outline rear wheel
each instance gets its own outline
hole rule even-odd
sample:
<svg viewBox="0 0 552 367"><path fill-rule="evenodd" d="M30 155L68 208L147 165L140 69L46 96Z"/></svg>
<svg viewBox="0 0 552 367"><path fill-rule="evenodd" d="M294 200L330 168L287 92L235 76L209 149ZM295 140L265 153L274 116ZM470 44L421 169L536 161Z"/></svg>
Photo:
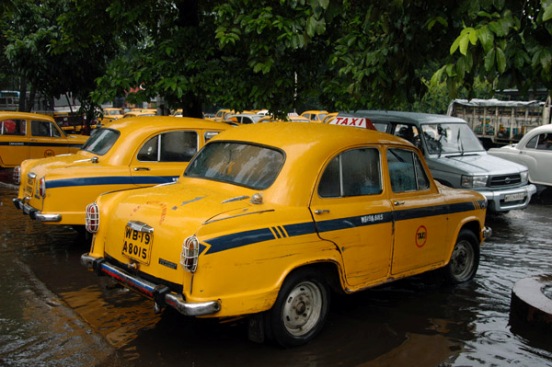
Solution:
<svg viewBox="0 0 552 367"><path fill-rule="evenodd" d="M479 249L479 242L473 232L466 230L462 230L459 235L449 263L444 269L445 276L448 282L452 284L459 284L471 280L475 276L479 263L480 252Z"/></svg>
<svg viewBox="0 0 552 367"><path fill-rule="evenodd" d="M268 329L270 333L269 337L282 346L289 347L302 345L310 341L322 330L328 313L330 297L328 287L322 278L313 270L300 270L290 275L283 284L274 306L268 313Z"/></svg>

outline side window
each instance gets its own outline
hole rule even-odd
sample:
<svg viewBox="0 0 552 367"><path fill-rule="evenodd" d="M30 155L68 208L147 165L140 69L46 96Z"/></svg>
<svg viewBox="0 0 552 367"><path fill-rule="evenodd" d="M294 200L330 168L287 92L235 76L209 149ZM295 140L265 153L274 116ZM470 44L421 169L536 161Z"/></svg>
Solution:
<svg viewBox="0 0 552 367"><path fill-rule="evenodd" d="M25 120L18 120L9 119L1 121L0 122L0 135L25 135Z"/></svg>
<svg viewBox="0 0 552 367"><path fill-rule="evenodd" d="M49 136L50 132L49 131L49 127L47 123L43 121L31 121L31 135L34 136L38 136L45 137Z"/></svg>
<svg viewBox="0 0 552 367"><path fill-rule="evenodd" d="M429 181L418 155L413 151L402 149L389 149L387 153L387 158L389 170L389 175L393 192L397 193L418 190L424 190L429 188Z"/></svg>
<svg viewBox="0 0 552 367"><path fill-rule="evenodd" d="M140 161L146 161L150 162L154 161L158 161L159 153L158 149L160 136L157 135L146 142L142 147L138 153L137 158Z"/></svg>
<svg viewBox="0 0 552 367"><path fill-rule="evenodd" d="M529 149L536 149L539 138L539 135L535 135L534 137L530 139L526 146Z"/></svg>
<svg viewBox="0 0 552 367"><path fill-rule="evenodd" d="M140 161L147 161L151 162L155 161L164 162L189 162L198 149L198 139L196 131L175 131L173 132L165 133L156 136L148 140L142 147L138 153L137 158Z"/></svg>
<svg viewBox="0 0 552 367"><path fill-rule="evenodd" d="M167 162L189 162L198 149L198 139L196 131L176 131L174 132L165 133L161 135L160 161Z"/></svg>
<svg viewBox="0 0 552 367"><path fill-rule="evenodd" d="M379 151L374 148L361 148L347 151L335 157L327 166L323 174L319 185L318 192L321 197L339 197L356 196L378 194L382 192Z"/></svg>
<svg viewBox="0 0 552 367"><path fill-rule="evenodd" d="M537 147L538 150L552 150L552 134L548 134L544 133L546 134L540 134L538 138L538 142Z"/></svg>
<svg viewBox="0 0 552 367"><path fill-rule="evenodd" d="M394 131L394 135L398 136L412 143L418 147L420 147L420 137L419 132L416 126L407 124L397 124Z"/></svg>

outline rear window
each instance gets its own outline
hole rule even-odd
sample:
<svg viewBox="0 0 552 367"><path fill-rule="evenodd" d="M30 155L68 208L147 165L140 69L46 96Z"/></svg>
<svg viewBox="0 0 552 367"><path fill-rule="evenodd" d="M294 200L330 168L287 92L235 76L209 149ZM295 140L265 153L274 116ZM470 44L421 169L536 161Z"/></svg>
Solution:
<svg viewBox="0 0 552 367"><path fill-rule="evenodd" d="M185 171L184 176L214 180L244 186L253 189L260 190L268 188L275 180L281 169L285 160L284 155L281 151L263 146L244 143L232 142L216 142L206 145L193 160Z"/></svg>
<svg viewBox="0 0 552 367"><path fill-rule="evenodd" d="M115 130L103 128L95 129L94 133L91 136L86 142L81 149L97 155L103 155L108 152L115 143L119 137L120 133Z"/></svg>

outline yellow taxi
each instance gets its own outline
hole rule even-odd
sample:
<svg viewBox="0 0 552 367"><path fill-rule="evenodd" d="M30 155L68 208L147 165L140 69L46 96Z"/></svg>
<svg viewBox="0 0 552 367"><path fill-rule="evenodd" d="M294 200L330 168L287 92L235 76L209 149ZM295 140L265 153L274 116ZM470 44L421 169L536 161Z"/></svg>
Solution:
<svg viewBox="0 0 552 367"><path fill-rule="evenodd" d="M103 116L101 120L102 125L103 124L110 123L123 117L124 114L122 108L112 107L105 107L107 108L103 108Z"/></svg>
<svg viewBox="0 0 552 367"><path fill-rule="evenodd" d="M155 109L133 109L123 114L122 118L136 117L141 116L156 116L157 114L157 110Z"/></svg>
<svg viewBox="0 0 552 367"><path fill-rule="evenodd" d="M229 125L200 119L168 117L158 117L122 118L109 126L97 129L84 146L74 154L44 159L27 160L22 163L19 169L20 182L18 196L13 199L15 206L20 209L32 219L53 225L69 225L84 231L86 205L95 200L98 195L104 192L156 185L174 181L179 177L194 154L212 137L229 127Z"/></svg>
<svg viewBox="0 0 552 367"><path fill-rule="evenodd" d="M324 110L308 110L303 112L300 116L312 122L317 122L321 123L324 119L328 113L328 111Z"/></svg>
<svg viewBox="0 0 552 367"><path fill-rule="evenodd" d="M327 317L332 292L351 293L439 268L446 280L454 284L468 281L474 277L479 263L480 245L492 231L485 226L486 198L477 192L447 188L435 182L418 149L404 139L373 130L363 130L334 125L277 122L242 126L227 130L211 140L194 158L176 183L150 188L103 194L87 207L86 229L94 234L90 252L81 256L82 264L153 300L155 310L170 306L184 315L220 319L244 316L249 318L249 338L255 341L273 340L285 347L301 345L313 339L321 330Z"/></svg>
<svg viewBox="0 0 552 367"><path fill-rule="evenodd" d="M13 167L18 165L23 161L30 158L40 158L75 152L86 142L89 136L73 135L68 135L62 130L51 116L33 113L29 113L8 111L0 111L0 168Z"/></svg>

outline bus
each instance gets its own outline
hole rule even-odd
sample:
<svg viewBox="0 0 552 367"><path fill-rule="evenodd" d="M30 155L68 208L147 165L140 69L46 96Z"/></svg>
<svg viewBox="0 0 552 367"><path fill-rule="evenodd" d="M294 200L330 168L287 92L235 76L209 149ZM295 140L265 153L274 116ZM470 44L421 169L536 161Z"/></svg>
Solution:
<svg viewBox="0 0 552 367"><path fill-rule="evenodd" d="M20 93L19 91L4 90L0 90L0 110L10 111L14 111L18 110L19 105Z"/></svg>

